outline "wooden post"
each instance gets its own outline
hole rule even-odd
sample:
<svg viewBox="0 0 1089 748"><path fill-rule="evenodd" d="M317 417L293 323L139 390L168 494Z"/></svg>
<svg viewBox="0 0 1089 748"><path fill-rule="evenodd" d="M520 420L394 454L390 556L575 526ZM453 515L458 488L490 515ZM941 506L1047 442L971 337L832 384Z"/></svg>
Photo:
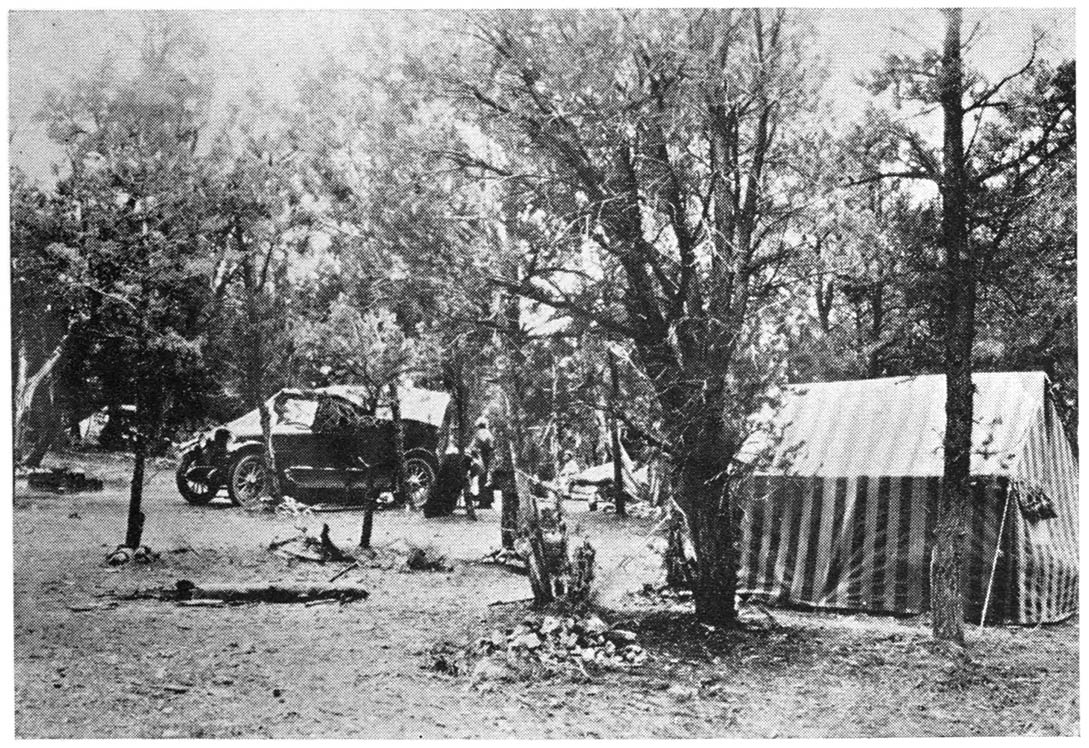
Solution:
<svg viewBox="0 0 1089 748"><path fill-rule="evenodd" d="M1000 523L988 581L979 626L980 632L984 628L991 598L998 560L1001 553L1005 531L1007 517L1010 504L1013 498L1013 487L1007 482L1006 487L1006 499Z"/></svg>

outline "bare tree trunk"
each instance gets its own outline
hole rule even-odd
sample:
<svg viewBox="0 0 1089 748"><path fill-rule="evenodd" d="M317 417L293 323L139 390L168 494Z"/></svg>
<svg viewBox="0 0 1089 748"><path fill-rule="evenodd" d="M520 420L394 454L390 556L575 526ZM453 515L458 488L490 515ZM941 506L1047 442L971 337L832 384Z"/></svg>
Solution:
<svg viewBox="0 0 1089 748"><path fill-rule="evenodd" d="M668 507L669 517L667 533L667 544L664 561L666 573L666 585L675 589L691 589L693 582L684 548L684 541L686 530L684 515L671 500Z"/></svg>
<svg viewBox="0 0 1089 748"><path fill-rule="evenodd" d="M404 427L401 415L398 384L395 377L388 385L391 413L393 423L394 461L394 473L393 477L395 501L399 504L404 504L409 501L405 481L405 446ZM412 509L418 508L413 504Z"/></svg>
<svg viewBox="0 0 1089 748"><path fill-rule="evenodd" d="M263 457L268 474L266 484L274 506L282 502L282 487L280 483L272 431L272 415L266 398L262 399L259 406L259 414L262 433Z"/></svg>
<svg viewBox="0 0 1089 748"><path fill-rule="evenodd" d="M14 423L15 430L14 439L16 450L21 454L25 447L26 420L29 414L37 390L41 383L47 379L63 355L68 337L67 332L61 341L34 373L28 376L27 371L28 366L25 339L21 339L18 350L17 375L16 381ZM47 445L46 450L58 434L50 429L52 436Z"/></svg>
<svg viewBox="0 0 1089 748"><path fill-rule="evenodd" d="M467 454L468 436L469 430L468 421L468 390L465 380L465 365L464 354L459 340L455 340L454 345L451 376L455 403L457 424L456 431L456 441L458 454L463 466ZM462 486L462 494L468 518L473 521L477 519L473 497L467 481Z"/></svg>
<svg viewBox="0 0 1089 748"><path fill-rule="evenodd" d="M142 509L142 492L145 475L146 453L146 439L142 434L138 434L135 441L134 450L134 464L132 480L130 487L130 499L126 532L125 546L131 548L140 547L145 519Z"/></svg>
<svg viewBox="0 0 1089 748"><path fill-rule="evenodd" d="M282 490L278 474L272 432L272 416L267 403L268 396L265 390L265 365L264 326L260 306L260 297L264 291L257 277L253 261L245 242L241 226L236 226L235 233L238 247L243 253L243 279L246 295L246 317L251 336L247 353L246 375L248 404L258 409L262 434L263 460L267 473L265 485L274 506L282 502Z"/></svg>
<svg viewBox="0 0 1089 748"><path fill-rule="evenodd" d="M611 441L613 461L614 504L616 515L625 516L626 512L623 473L623 457L621 445L619 424L620 392L616 355L609 349L608 356L612 385L610 401L611 431Z"/></svg>
<svg viewBox="0 0 1089 748"><path fill-rule="evenodd" d="M22 459L21 464L27 468L36 468L40 466L45 456L61 435L63 431L59 418L50 421L44 433L40 435Z"/></svg>
<svg viewBox="0 0 1089 748"><path fill-rule="evenodd" d="M936 638L964 645L963 606L960 579L963 560L965 514L971 500L970 465L973 407L972 365L971 353L975 323L976 271L968 230L968 195L963 142L963 79L961 57L961 8L946 9L946 31L940 79L940 96L944 119L943 178L941 183L942 207L942 239L946 256L944 327L945 339L946 403L946 426L944 444L944 476L938 509L932 563L931 601L933 633Z"/></svg>
<svg viewBox="0 0 1089 748"><path fill-rule="evenodd" d="M552 480L557 481L559 476L561 455L560 436L560 413L558 398L559 382L558 368L555 356L553 352L551 372L551 403L552 425L550 444L550 457L552 465Z"/></svg>
<svg viewBox="0 0 1089 748"><path fill-rule="evenodd" d="M712 410L705 416L704 423L691 425L686 440L688 447L679 471L678 488L696 554L696 565L692 588L697 617L701 622L721 628L729 628L736 624L736 594L737 574L733 530L735 522L731 485L725 475L728 459L723 457L732 453L725 441L721 418Z"/></svg>
<svg viewBox="0 0 1089 748"><path fill-rule="evenodd" d="M27 382L28 357L25 336L20 335L17 350L16 373L15 378L13 404L14 421L13 438L16 464L21 462L26 452L25 437L26 428L25 414L21 405Z"/></svg>
<svg viewBox="0 0 1089 748"><path fill-rule="evenodd" d="M361 528L361 532L359 544L361 548L369 549L371 546L371 541L373 529L373 521L375 506L374 498L371 491L368 491L368 495L365 499L364 511L364 515Z"/></svg>
<svg viewBox="0 0 1089 748"><path fill-rule="evenodd" d="M145 408L145 395L141 392L142 387L138 386L135 398L136 411L133 421L135 425L133 474L130 486L130 499L126 527L125 546L134 549L140 547L145 519L142 509L142 494L145 475L148 436L146 427L147 415Z"/></svg>
<svg viewBox="0 0 1089 748"><path fill-rule="evenodd" d="M504 548L513 548L517 531L519 499L515 472L517 459L521 458L523 445L522 404L522 371L525 361L520 316L520 297L512 293L506 300L504 311L506 330L505 338L507 349L507 398L509 410L508 414L507 437L510 448L504 450L503 460L507 467L507 479L502 488L501 540Z"/></svg>

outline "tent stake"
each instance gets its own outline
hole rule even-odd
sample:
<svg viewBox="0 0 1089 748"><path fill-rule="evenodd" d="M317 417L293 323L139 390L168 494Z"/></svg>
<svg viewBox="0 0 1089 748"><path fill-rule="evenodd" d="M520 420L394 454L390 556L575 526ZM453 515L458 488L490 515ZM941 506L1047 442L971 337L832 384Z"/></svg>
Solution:
<svg viewBox="0 0 1089 748"><path fill-rule="evenodd" d="M1004 531L1010 500L1013 493L1012 487L1008 483L1006 490L1007 495L1001 520L997 539L996 548L992 562L992 567L988 582L984 604L979 625L979 631L982 632L986 618L999 556L1001 548Z"/></svg>

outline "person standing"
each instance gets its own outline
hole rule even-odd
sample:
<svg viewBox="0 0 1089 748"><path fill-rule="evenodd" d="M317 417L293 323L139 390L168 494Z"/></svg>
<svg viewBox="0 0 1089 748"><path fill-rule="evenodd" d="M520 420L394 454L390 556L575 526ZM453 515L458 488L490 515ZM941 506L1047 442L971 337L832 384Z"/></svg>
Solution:
<svg viewBox="0 0 1089 748"><path fill-rule="evenodd" d="M470 454L472 458L472 474L477 480L477 497L486 496L490 497L491 481L491 470L494 451L494 438L486 418L482 417L476 421L476 427L470 449ZM490 505L491 501L481 501L480 506Z"/></svg>
<svg viewBox="0 0 1089 748"><path fill-rule="evenodd" d="M580 468L571 450L565 450L562 459L562 465L557 478L558 487L563 498L570 498L570 489L573 478L580 472Z"/></svg>

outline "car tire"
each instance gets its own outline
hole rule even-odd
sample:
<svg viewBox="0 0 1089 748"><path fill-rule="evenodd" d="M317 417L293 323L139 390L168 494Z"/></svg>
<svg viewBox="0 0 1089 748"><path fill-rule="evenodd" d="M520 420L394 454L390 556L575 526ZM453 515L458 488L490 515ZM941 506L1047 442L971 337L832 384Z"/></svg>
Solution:
<svg viewBox="0 0 1089 748"><path fill-rule="evenodd" d="M437 478L437 466L433 457L419 453L406 455L404 466L404 475L407 497L411 506L420 507L425 503Z"/></svg>
<svg viewBox="0 0 1089 748"><path fill-rule="evenodd" d="M263 498L269 494L266 489L269 476L269 472L262 455L255 451L248 451L235 458L228 472L227 488L231 500L237 505L246 509L256 509L261 507Z"/></svg>
<svg viewBox="0 0 1089 748"><path fill-rule="evenodd" d="M207 504L215 497L219 487L211 484L204 484L192 481L187 478L187 473L196 460L196 453L191 451L182 455L176 470L176 483L178 490L182 497L187 503L198 506Z"/></svg>

